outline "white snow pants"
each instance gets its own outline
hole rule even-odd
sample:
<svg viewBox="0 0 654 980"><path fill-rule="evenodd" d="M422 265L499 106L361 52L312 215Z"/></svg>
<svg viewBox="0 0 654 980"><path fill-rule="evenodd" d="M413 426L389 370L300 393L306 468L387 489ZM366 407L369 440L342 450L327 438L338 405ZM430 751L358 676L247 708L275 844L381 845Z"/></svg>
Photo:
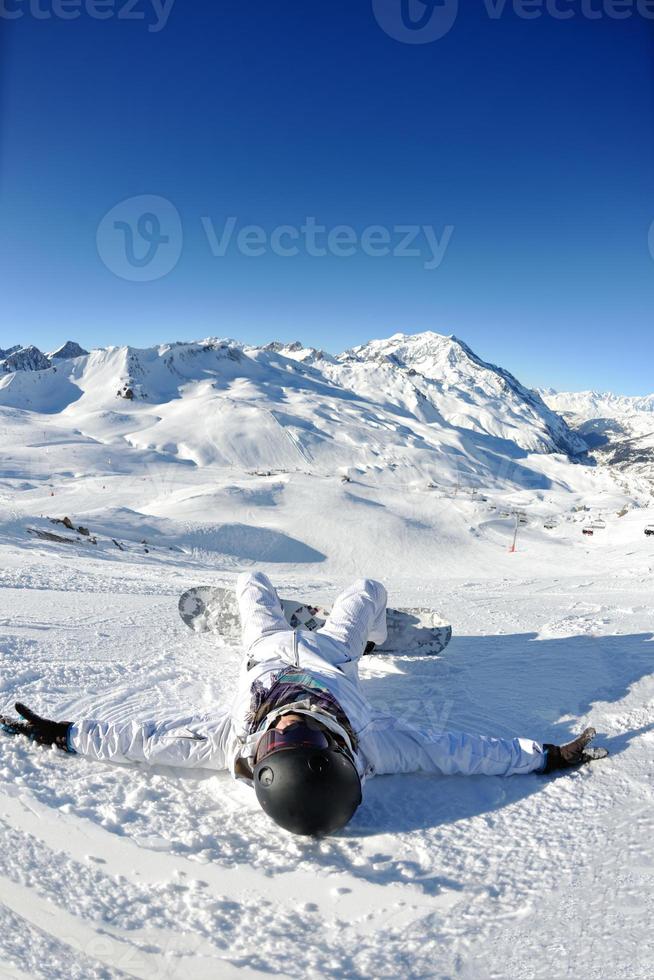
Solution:
<svg viewBox="0 0 654 980"><path fill-rule="evenodd" d="M386 640L386 590L381 583L368 579L361 579L354 583L337 597L326 623L315 634L321 657L326 663L339 668L348 675L354 672L346 669L347 664L357 665L369 640L378 645ZM236 594L241 618L243 646L248 656L260 661L274 655L278 646L272 638L282 641L295 632L286 619L277 593L269 579L263 572L240 574L236 586ZM260 656L257 647L265 647L266 656Z"/></svg>

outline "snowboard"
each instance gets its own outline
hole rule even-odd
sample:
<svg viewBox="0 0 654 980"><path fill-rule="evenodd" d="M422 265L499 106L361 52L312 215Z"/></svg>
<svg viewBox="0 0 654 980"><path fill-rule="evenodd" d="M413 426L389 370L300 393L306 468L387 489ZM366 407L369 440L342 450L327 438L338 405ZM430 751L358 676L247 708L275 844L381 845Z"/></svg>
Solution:
<svg viewBox="0 0 654 980"><path fill-rule="evenodd" d="M371 652L375 654L414 656L436 655L443 651L452 637L452 627L434 611L426 608L387 608L387 638L383 645L375 646ZM178 605L180 615L185 624L196 632L217 634L228 644L240 644L241 627L238 606L233 589L220 587L193 587L180 597ZM321 629L330 613L328 608L306 604L296 599L279 599L290 628L312 631Z"/></svg>

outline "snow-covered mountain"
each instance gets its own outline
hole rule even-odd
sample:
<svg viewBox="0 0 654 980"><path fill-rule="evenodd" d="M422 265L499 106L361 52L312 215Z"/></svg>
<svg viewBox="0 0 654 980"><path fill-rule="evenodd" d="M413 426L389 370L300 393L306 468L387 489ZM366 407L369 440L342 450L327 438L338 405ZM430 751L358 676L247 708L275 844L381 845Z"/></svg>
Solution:
<svg viewBox="0 0 654 980"><path fill-rule="evenodd" d="M64 359L70 359L86 355L89 353L77 343L69 340L57 349L47 355L50 361Z"/></svg>
<svg viewBox="0 0 654 980"><path fill-rule="evenodd" d="M435 407L443 419L450 425L513 441L522 448L532 452L563 452L576 454L587 450L583 440L573 434L559 416L549 410L538 394L524 386L508 371L482 360L461 340L429 332L416 335L397 334L387 340L372 341L343 354L340 360L347 365L365 365L365 377L371 377L368 367L371 361L383 370L387 365L401 373L420 399Z"/></svg>
<svg viewBox="0 0 654 980"><path fill-rule="evenodd" d="M423 475L443 484L539 483L527 460L531 454L579 454L587 449L583 441L535 394L504 370L481 360L460 340L429 332L370 342L335 357L298 343L251 347L229 339L166 344L146 349L115 347L79 354L77 345L69 343L51 356L56 363L34 370L15 370L0 379L0 405L54 415L103 444L123 444L204 465L213 464L250 468L301 469L324 473L353 468L383 472L404 471L408 479Z"/></svg>
<svg viewBox="0 0 654 980"><path fill-rule="evenodd" d="M623 419L647 413L654 413L654 394L643 396L627 396L606 392L589 391L573 392L559 392L551 388L537 390L545 402L555 411L582 419L603 418Z"/></svg>
<svg viewBox="0 0 654 980"><path fill-rule="evenodd" d="M0 361L5 359L17 351L21 349L21 345L19 344L11 347L5 350L0 349Z"/></svg>
<svg viewBox="0 0 654 980"><path fill-rule="evenodd" d="M47 357L37 348L33 346L25 347L13 347L8 351L0 352L3 355L0 361L0 371L7 373L19 371L32 371L47 370L51 365Z"/></svg>
<svg viewBox="0 0 654 980"><path fill-rule="evenodd" d="M53 361L64 360L75 358L89 353L74 341L68 341L55 351L46 355L34 345L24 346L16 345L6 350L0 349L0 373L10 373L20 371L37 371L46 370L51 367Z"/></svg>
<svg viewBox="0 0 654 980"><path fill-rule="evenodd" d="M552 389L540 390L541 396L553 411L561 413L568 423L586 442L597 460L617 468L622 472L644 478L654 485L654 395L632 397L592 391L574 392L557 392Z"/></svg>

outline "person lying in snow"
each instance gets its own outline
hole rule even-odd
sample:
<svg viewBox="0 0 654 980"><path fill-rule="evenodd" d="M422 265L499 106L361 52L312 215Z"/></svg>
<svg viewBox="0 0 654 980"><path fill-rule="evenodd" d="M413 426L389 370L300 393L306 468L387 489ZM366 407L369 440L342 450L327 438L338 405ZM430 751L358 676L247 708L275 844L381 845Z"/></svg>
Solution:
<svg viewBox="0 0 654 980"><path fill-rule="evenodd" d="M72 722L55 722L42 718L20 703L15 706L24 721L0 717L4 731L103 761L229 770L233 776L253 784L259 804L277 824L298 835L326 835L345 827L361 802L363 781L376 774L409 773L511 775L570 768L608 755L607 749L588 748L595 731L588 727L578 738L560 747L522 738L502 739L416 727L374 709L364 695L357 670L367 643L382 644L386 636L386 589L374 580L359 580L339 596L325 625L317 633L290 628L275 590L265 574L240 574L236 585L245 654L233 706L200 716L118 722L83 719Z"/></svg>

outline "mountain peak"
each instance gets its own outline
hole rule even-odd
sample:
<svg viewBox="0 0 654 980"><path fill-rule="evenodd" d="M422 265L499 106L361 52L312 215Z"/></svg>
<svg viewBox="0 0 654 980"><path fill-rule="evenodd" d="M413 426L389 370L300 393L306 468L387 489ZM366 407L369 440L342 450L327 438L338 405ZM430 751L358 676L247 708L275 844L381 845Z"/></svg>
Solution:
<svg viewBox="0 0 654 980"><path fill-rule="evenodd" d="M19 344L11 347L5 350L0 349L0 361L5 359L14 353L21 349L21 345Z"/></svg>
<svg viewBox="0 0 654 980"><path fill-rule="evenodd" d="M3 352L7 355L0 362L0 371L7 373L19 371L35 371L44 370L50 368L50 361L36 346L30 345L25 347L15 348L11 348L12 352Z"/></svg>
<svg viewBox="0 0 654 980"><path fill-rule="evenodd" d="M68 340L60 347L48 355L50 360L61 359L69 359L87 355L89 352L83 348L76 342Z"/></svg>
<svg viewBox="0 0 654 980"><path fill-rule="evenodd" d="M583 440L573 433L562 419L547 407L538 394L525 387L509 371L484 361L456 336L427 331L417 334L397 333L386 339L374 340L345 352L339 359L341 363L353 365L369 362L370 370L381 369L384 373L399 372L422 403L422 411L429 402L438 415L451 425L503 439L514 441L523 449L536 452L560 452L578 454L587 449ZM377 386L387 383L379 377Z"/></svg>
<svg viewBox="0 0 654 980"><path fill-rule="evenodd" d="M417 361L455 359L463 352L467 356L476 357L467 345L454 335L444 335L430 330L417 333L409 334L398 332L387 338L372 340L345 351L342 357L352 357L359 360L372 359L378 360L385 357L391 357L407 364L411 362L414 367Z"/></svg>

